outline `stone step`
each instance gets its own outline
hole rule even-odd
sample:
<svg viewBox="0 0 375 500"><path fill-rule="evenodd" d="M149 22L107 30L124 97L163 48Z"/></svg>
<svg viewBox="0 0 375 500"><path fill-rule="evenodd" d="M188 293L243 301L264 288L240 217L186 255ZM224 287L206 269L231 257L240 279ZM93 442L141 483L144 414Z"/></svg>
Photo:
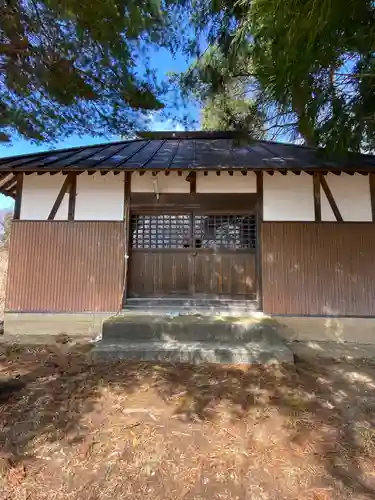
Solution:
<svg viewBox="0 0 375 500"><path fill-rule="evenodd" d="M119 342L158 341L200 342L204 341L228 343L239 342L258 342L265 341L270 342L279 339L278 332L280 325L271 319L251 317L227 317L223 318L215 317L187 315L170 316L166 315L148 315L130 314L124 315L120 314L110 318L103 323L102 337L106 342L115 343Z"/></svg>
<svg viewBox="0 0 375 500"><path fill-rule="evenodd" d="M206 342L168 342L154 341L110 343L103 340L91 351L94 361L110 361L114 360L137 361L169 362L174 363L180 362L197 364L202 363L235 364L275 364L286 363L291 365L294 361L293 354L285 344L281 341L271 344L267 342L234 343Z"/></svg>
<svg viewBox="0 0 375 500"><path fill-rule="evenodd" d="M176 298L171 297L167 298L128 298L124 307L124 309L136 307L189 307L187 308L196 307L218 307L223 308L240 307L252 310L257 310L257 302L254 300L237 300L221 298L216 299L200 298Z"/></svg>
<svg viewBox="0 0 375 500"><path fill-rule="evenodd" d="M123 314L140 312L142 314L155 314L178 313L186 314L198 313L202 315L250 315L258 311L256 301L244 300L214 299L209 300L196 298L196 299L187 298L185 299L178 298L158 299L141 299L133 298L128 300L122 311Z"/></svg>

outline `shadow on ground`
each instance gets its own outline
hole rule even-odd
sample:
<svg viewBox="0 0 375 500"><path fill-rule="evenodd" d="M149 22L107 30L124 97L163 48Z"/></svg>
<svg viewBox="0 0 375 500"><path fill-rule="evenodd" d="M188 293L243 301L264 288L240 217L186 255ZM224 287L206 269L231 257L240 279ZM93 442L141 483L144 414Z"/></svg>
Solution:
<svg viewBox="0 0 375 500"><path fill-rule="evenodd" d="M41 498L37 483L51 491L58 484L55 499L74 493L71 498L104 498L106 494L123 498L190 498L298 498L326 499L337 498L375 498L375 365L368 363L336 363L325 360L325 367L299 358L294 366L246 367L199 366L144 363L90 363L86 347L75 348L74 352L59 348L19 349L7 347L2 357L0 376L0 441L3 452L3 479L11 482L9 488L23 488L34 493L34 498ZM78 479L85 485L84 491L76 486Z"/></svg>

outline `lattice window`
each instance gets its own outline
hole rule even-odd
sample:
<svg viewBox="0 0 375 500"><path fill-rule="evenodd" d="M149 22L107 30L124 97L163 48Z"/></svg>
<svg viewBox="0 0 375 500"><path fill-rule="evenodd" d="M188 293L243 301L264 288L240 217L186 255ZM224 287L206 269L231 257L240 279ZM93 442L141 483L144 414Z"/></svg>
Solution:
<svg viewBox="0 0 375 500"><path fill-rule="evenodd" d="M132 237L131 242L133 248L185 248L190 246L191 238L191 217L189 214L181 215L160 214L156 215L136 215L132 216L132 228L131 233Z"/></svg>
<svg viewBox="0 0 375 500"><path fill-rule="evenodd" d="M255 249L256 245L256 225L255 216L218 215L195 215L194 228L195 248L215 248L238 249L243 249L250 248Z"/></svg>
<svg viewBox="0 0 375 500"><path fill-rule="evenodd" d="M186 214L180 215L162 214L154 215L132 215L131 242L133 248L148 248L152 249L171 248L202 248L251 249L256 249L256 225L255 216L219 215L200 215Z"/></svg>

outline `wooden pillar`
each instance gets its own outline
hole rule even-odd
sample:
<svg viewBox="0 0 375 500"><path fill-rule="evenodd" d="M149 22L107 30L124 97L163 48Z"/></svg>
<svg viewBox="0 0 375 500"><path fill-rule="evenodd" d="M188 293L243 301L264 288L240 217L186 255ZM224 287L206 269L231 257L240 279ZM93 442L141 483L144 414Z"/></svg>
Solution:
<svg viewBox="0 0 375 500"><path fill-rule="evenodd" d="M256 174L257 201L256 216L256 269L257 291L257 307L260 312L263 308L262 276L262 255L261 234L263 219L263 171L257 171Z"/></svg>
<svg viewBox="0 0 375 500"><path fill-rule="evenodd" d="M71 179L70 184L69 198L68 207L68 220L74 220L75 216L75 204L76 200L77 182L77 173L69 173L70 179Z"/></svg>
<svg viewBox="0 0 375 500"><path fill-rule="evenodd" d="M125 252L124 269L123 294L122 301L122 305L126 304L128 288L128 277L129 259L130 247L131 213L130 209L131 197L131 172L124 172L124 207L123 216L125 237L124 254Z"/></svg>
<svg viewBox="0 0 375 500"><path fill-rule="evenodd" d="M190 193L192 194L196 194L196 177L197 175L195 171L190 173L189 173L188 177L190 182Z"/></svg>
<svg viewBox="0 0 375 500"><path fill-rule="evenodd" d="M318 172L314 172L313 175L313 186L314 204L315 222L321 222L322 218L321 205L321 200L320 179L320 173Z"/></svg>
<svg viewBox="0 0 375 500"><path fill-rule="evenodd" d="M374 223L375 221L375 173L371 173L370 172L369 177L370 192L371 200L372 220Z"/></svg>
<svg viewBox="0 0 375 500"><path fill-rule="evenodd" d="M20 219L21 210L22 196L23 186L23 182L24 174L22 173L17 173L16 176L16 194L14 210L14 217L12 217L16 220Z"/></svg>

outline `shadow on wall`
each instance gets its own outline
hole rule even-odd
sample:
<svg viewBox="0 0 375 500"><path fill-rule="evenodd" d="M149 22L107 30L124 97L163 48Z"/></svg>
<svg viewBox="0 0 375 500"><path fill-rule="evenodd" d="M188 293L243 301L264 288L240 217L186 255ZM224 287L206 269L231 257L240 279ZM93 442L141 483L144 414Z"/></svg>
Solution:
<svg viewBox="0 0 375 500"><path fill-rule="evenodd" d="M87 469L93 469L87 488L95 484L103 490L116 477L118 492L127 484L145 484L151 490L168 478L177 489L178 483L189 484L193 472L216 484L219 464L224 466L227 480L239 471L241 487L258 475L260 482L266 479L266 470L271 470L272 490L281 492L287 483L293 489L307 470L313 470L312 483L307 485L332 494L317 498L375 498L375 485L365 470L370 463L372 471L375 458L375 403L372 395L375 388L375 365L331 364L327 368L300 360L292 367L251 367L244 369L216 366L165 365L149 363L117 363L89 364L86 351L76 348L75 352L43 351L7 352L8 368L13 361L20 376L15 383L1 386L2 422L0 437L4 450L12 455L15 464L27 458L30 467L46 453L50 460L57 460L60 470L65 460L79 460L78 478L69 476L70 486L77 480L83 489ZM95 458L99 460L96 470L89 462ZM137 480L129 473L132 466L137 472ZM152 473L147 475L145 471L152 460ZM187 475L181 477L181 462ZM164 490L164 499L174 497ZM215 462L215 467L209 467L210 460Z"/></svg>

